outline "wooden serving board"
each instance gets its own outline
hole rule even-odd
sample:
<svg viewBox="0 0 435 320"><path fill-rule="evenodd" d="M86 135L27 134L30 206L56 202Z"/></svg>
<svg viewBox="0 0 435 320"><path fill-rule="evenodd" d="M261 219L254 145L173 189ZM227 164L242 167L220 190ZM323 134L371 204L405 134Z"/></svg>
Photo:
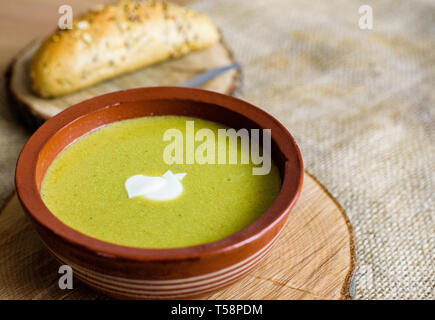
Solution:
<svg viewBox="0 0 435 320"><path fill-rule="evenodd" d="M40 41L35 41L25 48L13 61L7 74L7 88L9 95L13 102L11 105L27 123L34 128L66 108L79 102L105 93L138 87L161 86L174 86L179 85L199 74L208 70L234 63L233 55L224 43L219 43L207 49L192 52L180 58L169 60L116 77L68 95L51 99L41 98L32 92L29 74L29 65L33 55L40 45ZM240 70L233 69L205 83L200 88L227 94L234 94L240 82Z"/></svg>
<svg viewBox="0 0 435 320"><path fill-rule="evenodd" d="M320 183L315 180L311 175L306 173L301 196L295 208L291 213L279 240L269 255L261 262L257 268L240 281L205 298L212 299L349 299L350 280L355 266L353 233L345 212ZM23 211L15 193L0 212L0 299L107 299L107 297L88 288L77 280L74 280L74 289L61 290L58 286L58 271L59 265L44 247Z"/></svg>

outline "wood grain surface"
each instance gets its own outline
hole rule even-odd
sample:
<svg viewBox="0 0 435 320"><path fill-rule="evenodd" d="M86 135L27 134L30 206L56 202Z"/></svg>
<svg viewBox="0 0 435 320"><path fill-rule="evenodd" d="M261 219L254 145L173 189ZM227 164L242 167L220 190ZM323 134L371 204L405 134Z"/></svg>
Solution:
<svg viewBox="0 0 435 320"><path fill-rule="evenodd" d="M350 279L354 266L353 234L345 213L323 187L310 175L306 173L301 197L291 214L279 240L271 252L254 271L240 281L224 289L204 298L213 299L350 299L349 291ZM58 286L58 264L44 247L22 209L15 194L14 194L0 213L0 299L106 299L108 298L88 288L77 280L74 280L74 290L61 290Z"/></svg>

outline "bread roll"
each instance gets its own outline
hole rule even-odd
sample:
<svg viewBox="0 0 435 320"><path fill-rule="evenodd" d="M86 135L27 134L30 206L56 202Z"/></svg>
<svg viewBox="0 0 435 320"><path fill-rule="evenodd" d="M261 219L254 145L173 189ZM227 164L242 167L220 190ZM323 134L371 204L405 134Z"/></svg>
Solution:
<svg viewBox="0 0 435 320"><path fill-rule="evenodd" d="M30 67L30 76L32 80L32 88L39 96L47 98L64 95L112 77L170 58L177 57L192 51L208 47L220 40L219 32L208 17L177 5L151 1L142 2L123 0L115 4L106 5L101 10L91 11L73 22L73 28L68 30L58 30L45 40L33 57Z"/></svg>

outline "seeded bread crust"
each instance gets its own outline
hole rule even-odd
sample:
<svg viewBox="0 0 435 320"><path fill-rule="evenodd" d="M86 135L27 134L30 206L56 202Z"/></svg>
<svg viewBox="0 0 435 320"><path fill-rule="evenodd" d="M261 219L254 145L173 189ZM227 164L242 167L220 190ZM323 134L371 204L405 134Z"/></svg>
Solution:
<svg viewBox="0 0 435 320"><path fill-rule="evenodd" d="M220 33L208 17L177 5L151 1L140 2L129 0L122 0L115 4L107 5L97 10L92 11L73 21L73 29L59 30L45 40L33 57L30 67L30 75L32 82L32 89L40 96L46 98L64 95L94 84L106 79L164 60L180 56L195 50L206 48L220 41Z"/></svg>

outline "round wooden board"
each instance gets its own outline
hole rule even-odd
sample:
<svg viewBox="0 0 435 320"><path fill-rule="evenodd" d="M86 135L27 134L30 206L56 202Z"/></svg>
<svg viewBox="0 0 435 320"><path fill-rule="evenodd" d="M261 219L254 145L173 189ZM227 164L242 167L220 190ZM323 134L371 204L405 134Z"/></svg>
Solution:
<svg viewBox="0 0 435 320"><path fill-rule="evenodd" d="M295 208L290 214L288 221L277 243L270 254L263 260L257 268L240 281L224 289L204 298L213 299L350 299L349 286L355 264L353 240L353 233L345 212L326 190L310 175L306 173L301 196ZM106 299L108 298L88 288L84 284L74 281L74 290L61 290L58 286L58 271L59 265L44 247L23 211L15 193L0 212L0 299Z"/></svg>
<svg viewBox="0 0 435 320"><path fill-rule="evenodd" d="M234 63L233 55L223 43L219 43L207 49L192 52L180 58L169 60L129 73L114 78L65 96L52 99L39 98L31 89L31 83L29 75L29 64L34 53L40 45L40 41L35 41L23 50L12 63L7 74L8 85L7 89L12 101L12 106L30 126L36 127L59 112L72 105L95 96L110 92L139 87L160 86L174 86L179 85L205 71ZM233 69L205 83L200 88L227 94L234 94L240 82L240 69Z"/></svg>

